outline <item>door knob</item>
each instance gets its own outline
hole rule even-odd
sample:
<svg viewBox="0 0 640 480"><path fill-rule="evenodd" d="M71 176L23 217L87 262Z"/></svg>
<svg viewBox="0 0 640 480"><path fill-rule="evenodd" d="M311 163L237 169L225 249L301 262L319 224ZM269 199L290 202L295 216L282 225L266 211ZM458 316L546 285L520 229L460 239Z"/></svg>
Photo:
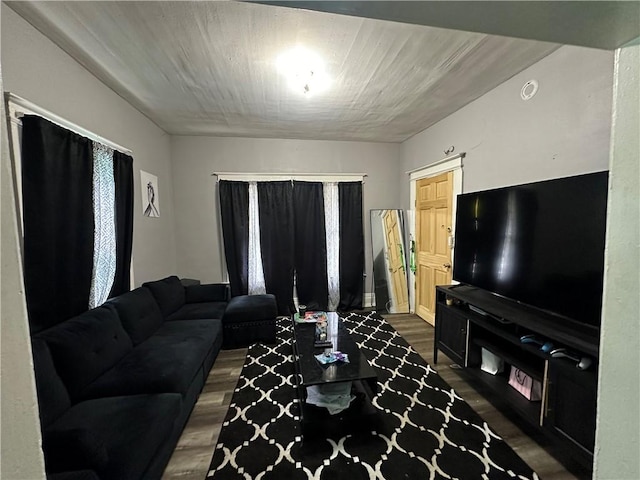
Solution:
<svg viewBox="0 0 640 480"><path fill-rule="evenodd" d="M451 268L451 264L449 263L445 263L444 265L443 263L443 267L445 270L449 270Z"/></svg>

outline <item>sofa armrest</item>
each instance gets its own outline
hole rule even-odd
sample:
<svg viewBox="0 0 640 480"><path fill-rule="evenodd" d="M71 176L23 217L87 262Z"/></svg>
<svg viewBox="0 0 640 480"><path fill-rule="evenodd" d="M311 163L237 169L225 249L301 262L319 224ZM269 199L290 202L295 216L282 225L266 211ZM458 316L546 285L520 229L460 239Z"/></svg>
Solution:
<svg viewBox="0 0 640 480"><path fill-rule="evenodd" d="M230 297L229 285L224 283L218 283L214 284L192 285L185 286L186 299L186 303L215 302L228 302Z"/></svg>
<svg viewBox="0 0 640 480"><path fill-rule="evenodd" d="M81 428L72 428L67 430L51 430L43 432L43 450L47 472L62 472L72 470L100 470L108 464L108 454L104 442L92 432Z"/></svg>

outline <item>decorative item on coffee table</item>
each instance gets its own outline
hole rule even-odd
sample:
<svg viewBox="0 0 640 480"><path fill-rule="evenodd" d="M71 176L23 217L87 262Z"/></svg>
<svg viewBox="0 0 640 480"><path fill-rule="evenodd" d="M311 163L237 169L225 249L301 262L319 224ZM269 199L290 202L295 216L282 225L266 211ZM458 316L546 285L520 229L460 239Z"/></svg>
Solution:
<svg viewBox="0 0 640 480"><path fill-rule="evenodd" d="M297 312L293 314L293 319L298 323L311 323L316 324L318 321L327 320L327 312L321 311L308 311L305 306L304 314L300 313L303 311L299 307Z"/></svg>
<svg viewBox="0 0 640 480"><path fill-rule="evenodd" d="M326 312L309 312L312 314L308 317L311 319L315 319L316 323L315 336L314 347L319 348L331 348L332 344L328 336L328 324L327 326L328 318Z"/></svg>

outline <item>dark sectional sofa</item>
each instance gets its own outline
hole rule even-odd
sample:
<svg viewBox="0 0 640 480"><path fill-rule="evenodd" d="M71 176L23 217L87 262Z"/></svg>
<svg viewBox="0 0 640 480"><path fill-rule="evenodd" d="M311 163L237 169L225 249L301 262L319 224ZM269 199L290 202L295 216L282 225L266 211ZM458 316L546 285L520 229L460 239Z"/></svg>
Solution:
<svg viewBox="0 0 640 480"><path fill-rule="evenodd" d="M160 478L223 343L223 321L228 306L235 312L229 319L235 325L242 316L248 323L273 324L254 341L275 341L276 300L271 295L255 297L255 303L242 297L230 298L227 284L184 285L174 276L150 283L112 299L101 306L31 336L43 438L43 448L48 478L57 479L153 479Z"/></svg>

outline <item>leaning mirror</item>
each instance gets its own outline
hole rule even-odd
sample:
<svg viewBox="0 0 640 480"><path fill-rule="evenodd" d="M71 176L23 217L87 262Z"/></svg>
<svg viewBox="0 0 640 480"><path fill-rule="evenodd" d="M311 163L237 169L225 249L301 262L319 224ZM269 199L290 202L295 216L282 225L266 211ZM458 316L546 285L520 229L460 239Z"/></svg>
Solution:
<svg viewBox="0 0 640 480"><path fill-rule="evenodd" d="M370 216L373 256L373 287L375 299L375 306L378 311L389 313L409 313L406 252L404 237L403 210L387 209L385 210L371 210Z"/></svg>

